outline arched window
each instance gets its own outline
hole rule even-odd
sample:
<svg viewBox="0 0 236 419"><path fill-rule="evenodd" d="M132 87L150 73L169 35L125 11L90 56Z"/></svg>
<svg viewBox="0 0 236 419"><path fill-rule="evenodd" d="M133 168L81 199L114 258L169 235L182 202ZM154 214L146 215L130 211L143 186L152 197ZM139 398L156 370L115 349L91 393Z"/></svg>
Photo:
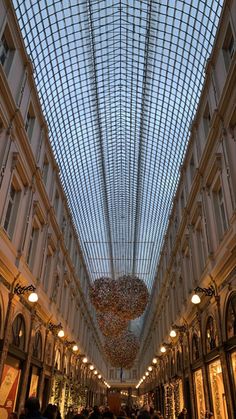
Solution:
<svg viewBox="0 0 236 419"><path fill-rule="evenodd" d="M178 349L177 351L177 355L176 359L177 363L177 371L178 373L182 371L182 354Z"/></svg>
<svg viewBox="0 0 236 419"><path fill-rule="evenodd" d="M193 361L194 361L198 360L200 356L199 347L199 339L197 333L194 333L192 339L192 355Z"/></svg>
<svg viewBox="0 0 236 419"><path fill-rule="evenodd" d="M218 344L218 339L216 327L214 318L211 316L210 316L207 321L206 330L206 348L207 352L209 352L214 349L215 349Z"/></svg>
<svg viewBox="0 0 236 419"><path fill-rule="evenodd" d="M236 293L233 293L230 298L228 304L226 314L226 331L227 339L232 338L230 337L236 336Z"/></svg>
<svg viewBox="0 0 236 419"><path fill-rule="evenodd" d="M37 331L34 338L33 349L33 356L38 359L41 360L42 354L42 339L41 332L39 331Z"/></svg>
<svg viewBox="0 0 236 419"><path fill-rule="evenodd" d="M12 325L12 344L16 346L23 351L25 350L25 329L26 331L24 318L20 313L15 319Z"/></svg>
<svg viewBox="0 0 236 419"><path fill-rule="evenodd" d="M56 370L59 370L60 372L61 368L61 354L59 350L57 348L56 352L55 361L55 366Z"/></svg>

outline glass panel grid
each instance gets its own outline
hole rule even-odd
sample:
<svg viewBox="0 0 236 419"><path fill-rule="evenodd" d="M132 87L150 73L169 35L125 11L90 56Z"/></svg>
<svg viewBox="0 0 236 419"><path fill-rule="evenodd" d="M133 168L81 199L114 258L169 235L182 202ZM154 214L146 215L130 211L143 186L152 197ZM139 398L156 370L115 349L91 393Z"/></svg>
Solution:
<svg viewBox="0 0 236 419"><path fill-rule="evenodd" d="M204 79L204 66L212 47L222 7L222 0L186 0L173 2L134 0L61 1L49 0L13 0L28 52L34 64L36 81L44 113L48 122L53 149L60 167L60 176L65 189L78 231L84 256L92 279L104 275L112 275L116 278L123 273L135 273L144 279L150 290L154 280L162 244L179 176L179 172L189 137L189 127L195 112Z"/></svg>

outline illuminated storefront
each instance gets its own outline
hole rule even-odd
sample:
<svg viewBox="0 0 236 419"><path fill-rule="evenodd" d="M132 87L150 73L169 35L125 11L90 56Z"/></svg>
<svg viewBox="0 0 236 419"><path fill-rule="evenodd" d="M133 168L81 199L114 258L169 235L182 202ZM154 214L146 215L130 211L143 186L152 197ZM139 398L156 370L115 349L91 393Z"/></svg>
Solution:
<svg viewBox="0 0 236 419"><path fill-rule="evenodd" d="M226 402L226 397L224 387L222 372L222 368L220 360L216 360L209 364L209 372L211 388L212 402L213 403L214 415L215 419L228 419L227 409Z"/></svg>
<svg viewBox="0 0 236 419"><path fill-rule="evenodd" d="M200 369L194 372L194 382L196 401L197 409L198 419L204 419L205 417L206 408L205 403L204 389L203 382L203 377L202 370Z"/></svg>

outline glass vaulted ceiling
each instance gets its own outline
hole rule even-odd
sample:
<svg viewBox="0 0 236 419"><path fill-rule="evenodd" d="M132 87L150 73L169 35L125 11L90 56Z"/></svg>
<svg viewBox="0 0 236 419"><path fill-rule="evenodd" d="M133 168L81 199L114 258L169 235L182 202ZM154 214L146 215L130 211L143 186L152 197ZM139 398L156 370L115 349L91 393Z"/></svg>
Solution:
<svg viewBox="0 0 236 419"><path fill-rule="evenodd" d="M61 178L78 231L84 255L92 280L103 275L111 275L115 278L124 273L135 273L145 280L150 290L154 279L162 243L179 176L179 171L189 137L189 127L195 112L204 78L204 66L212 47L223 1L211 0L161 0L86 0L13 0L28 52L34 64L36 81L43 109L49 126L51 141L60 169Z"/></svg>

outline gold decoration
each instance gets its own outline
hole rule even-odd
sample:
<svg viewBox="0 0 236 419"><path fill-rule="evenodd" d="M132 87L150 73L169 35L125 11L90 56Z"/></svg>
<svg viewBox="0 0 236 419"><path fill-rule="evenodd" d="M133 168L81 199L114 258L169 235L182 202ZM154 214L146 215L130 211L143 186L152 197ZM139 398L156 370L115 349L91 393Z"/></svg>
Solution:
<svg viewBox="0 0 236 419"><path fill-rule="evenodd" d="M116 280L116 293L117 315L122 318L127 320L131 320L136 318L142 315L147 305L149 297L149 293L146 285L144 281L137 277L132 275L125 275Z"/></svg>
<svg viewBox="0 0 236 419"><path fill-rule="evenodd" d="M131 368L134 362L138 352L139 348L139 342L136 336L130 331L125 331L121 336L110 338L106 338L104 348L106 354L112 366L118 368L122 367L127 369Z"/></svg>
<svg viewBox="0 0 236 419"><path fill-rule="evenodd" d="M128 320L124 320L119 317L114 313L110 313L106 312L108 313L97 313L97 319L99 327L101 331L104 336L109 337L111 336L116 337L122 334L127 327L128 325Z"/></svg>
<svg viewBox="0 0 236 419"><path fill-rule="evenodd" d="M90 299L96 310L103 313L108 312L115 311L116 308L114 304L114 300L116 291L116 285L115 281L108 277L103 277L96 279L92 285L90 287Z"/></svg>

